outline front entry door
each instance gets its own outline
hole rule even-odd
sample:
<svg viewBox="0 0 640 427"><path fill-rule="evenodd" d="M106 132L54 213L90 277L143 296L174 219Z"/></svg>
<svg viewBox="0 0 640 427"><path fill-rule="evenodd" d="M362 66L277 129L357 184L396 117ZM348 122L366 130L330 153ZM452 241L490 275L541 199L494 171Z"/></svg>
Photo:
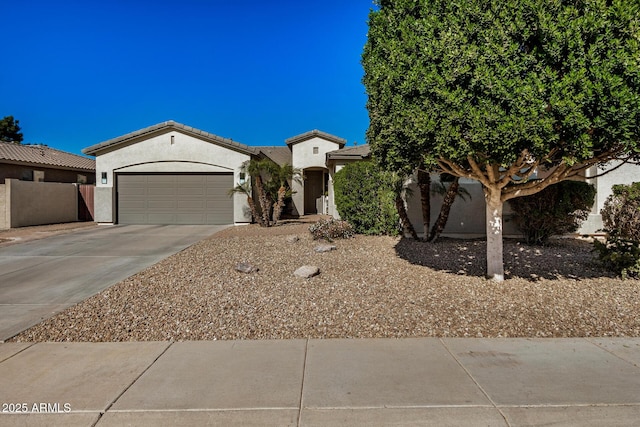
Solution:
<svg viewBox="0 0 640 427"><path fill-rule="evenodd" d="M324 171L305 171L304 192L304 214L317 214L316 200L323 195L324 185Z"/></svg>

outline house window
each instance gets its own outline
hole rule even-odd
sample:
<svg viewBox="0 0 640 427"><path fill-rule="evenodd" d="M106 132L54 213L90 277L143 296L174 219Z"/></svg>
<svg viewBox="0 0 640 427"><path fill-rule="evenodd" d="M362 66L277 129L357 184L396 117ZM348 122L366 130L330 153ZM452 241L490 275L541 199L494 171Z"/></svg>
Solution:
<svg viewBox="0 0 640 427"><path fill-rule="evenodd" d="M80 184L85 184L87 183L87 179L86 175L78 174L77 175L77 183Z"/></svg>
<svg viewBox="0 0 640 427"><path fill-rule="evenodd" d="M20 179L23 181L33 181L33 170L23 170Z"/></svg>
<svg viewBox="0 0 640 427"><path fill-rule="evenodd" d="M319 151L318 147L313 147L313 154L318 154L319 152Z"/></svg>

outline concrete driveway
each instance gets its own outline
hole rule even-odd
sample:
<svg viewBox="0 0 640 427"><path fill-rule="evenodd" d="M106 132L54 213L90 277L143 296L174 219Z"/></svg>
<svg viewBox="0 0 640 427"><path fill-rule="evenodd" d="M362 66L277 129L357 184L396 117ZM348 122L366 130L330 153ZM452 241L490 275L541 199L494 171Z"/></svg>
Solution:
<svg viewBox="0 0 640 427"><path fill-rule="evenodd" d="M60 311L85 299L167 257L211 235L228 226L207 226L185 225L180 226L124 225L120 226L103 226L0 248L0 341L4 341L27 328L34 325Z"/></svg>

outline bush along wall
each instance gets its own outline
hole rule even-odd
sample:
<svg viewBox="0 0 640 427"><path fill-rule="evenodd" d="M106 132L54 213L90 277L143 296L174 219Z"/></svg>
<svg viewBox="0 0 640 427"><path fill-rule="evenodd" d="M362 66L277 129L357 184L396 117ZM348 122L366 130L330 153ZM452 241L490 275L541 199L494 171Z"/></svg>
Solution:
<svg viewBox="0 0 640 427"><path fill-rule="evenodd" d="M604 230L607 234L606 242L594 241L594 249L598 254L599 260L604 267L619 274L624 278L631 277L640 278L640 181L629 185L616 185L612 187L612 195L607 198L601 211Z"/></svg>
<svg viewBox="0 0 640 427"><path fill-rule="evenodd" d="M595 200L596 191L594 186L581 181L561 181L533 195L511 199L509 203L514 213L514 222L523 234L527 243L541 245L546 243L551 236L560 235L577 231L583 221L587 219Z"/></svg>
<svg viewBox="0 0 640 427"><path fill-rule="evenodd" d="M334 175L335 204L341 218L349 222L353 227L356 233L361 234L377 235L381 234L396 235L400 234L399 219L395 204L395 192L392 174L381 170L373 161L361 161L348 164Z"/></svg>

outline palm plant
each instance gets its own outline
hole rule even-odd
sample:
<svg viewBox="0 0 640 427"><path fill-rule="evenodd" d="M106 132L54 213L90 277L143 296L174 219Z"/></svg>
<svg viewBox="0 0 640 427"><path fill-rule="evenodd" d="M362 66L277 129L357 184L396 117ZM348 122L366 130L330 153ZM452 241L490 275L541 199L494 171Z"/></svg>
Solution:
<svg viewBox="0 0 640 427"><path fill-rule="evenodd" d="M274 225L278 223L284 209L286 198L292 195L291 182L295 181L299 183L302 182L303 177L302 170L298 168L294 168L291 164L286 163L281 166L277 165L273 169L271 179L279 185L276 194L276 202L273 211L273 221Z"/></svg>
<svg viewBox="0 0 640 427"><path fill-rule="evenodd" d="M266 226L267 227L271 225L270 217L272 204L272 200L269 196L265 182L269 182L270 176L270 171L274 162L268 159L256 160L258 159L252 159L243 163L242 168L243 172L244 172L253 178L255 190L256 190L261 212L261 217L258 223L262 226Z"/></svg>
<svg viewBox="0 0 640 427"><path fill-rule="evenodd" d="M237 184L236 186L228 191L229 197L237 193L245 195L247 198L247 202L249 206L253 219L262 226L262 219L258 211L252 196L251 187L249 181Z"/></svg>

